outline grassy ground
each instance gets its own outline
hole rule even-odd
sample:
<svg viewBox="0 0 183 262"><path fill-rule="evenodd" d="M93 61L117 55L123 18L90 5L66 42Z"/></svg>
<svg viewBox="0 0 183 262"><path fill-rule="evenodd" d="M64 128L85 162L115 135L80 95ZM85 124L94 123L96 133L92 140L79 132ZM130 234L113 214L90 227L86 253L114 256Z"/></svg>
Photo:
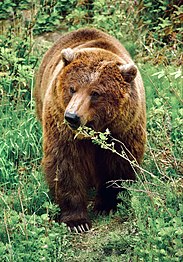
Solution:
<svg viewBox="0 0 183 262"><path fill-rule="evenodd" d="M129 196L121 195L124 204L119 206L117 213L109 216L95 216L92 211L91 202L89 208L93 226L92 230L85 234L78 235L69 233L64 225L58 225L54 220L54 216L58 211L58 207L54 205L49 196L48 188L44 180L44 176L41 170L42 146L42 129L35 116L33 97L33 78L41 57L50 44L42 37L37 40L35 45L32 45L32 37L20 27L22 20L13 24L14 28L4 29L0 38L0 159L0 257L3 262L60 261L94 261L155 262L183 261L182 229L183 205L182 189L183 185L182 175L183 171L182 159L183 141L182 72L178 62L170 63L153 63L152 54L149 62L141 62L150 58L146 55L145 60L136 46L141 40L137 32L138 39L135 43L127 41L131 36L122 35L118 28L124 28L125 35L130 27L134 38L134 16L126 17L125 11L110 18L109 6L102 2L94 4L105 6L100 16L96 11L94 22L100 28L104 18L108 19L105 24L115 35L125 39L125 44L136 61L142 74L146 91L148 141L143 165L137 182L132 185L122 183L129 190ZM44 20L43 28L47 25L49 29L54 27L53 21L55 16L48 17L52 20L48 21L47 16L41 16L38 20L36 33L39 33L41 21ZM160 46L156 55L156 61L162 52ZM162 61L166 55L162 53L161 57ZM121 24L125 16L126 22ZM117 25L116 17L120 19ZM118 1L119 5L124 1ZM52 15L56 12L52 10Z"/></svg>

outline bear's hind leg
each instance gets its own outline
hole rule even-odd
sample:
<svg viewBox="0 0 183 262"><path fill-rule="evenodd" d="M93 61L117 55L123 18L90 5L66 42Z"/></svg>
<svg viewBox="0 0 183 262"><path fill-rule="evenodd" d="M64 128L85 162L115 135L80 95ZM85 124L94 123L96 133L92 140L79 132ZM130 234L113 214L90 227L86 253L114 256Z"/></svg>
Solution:
<svg viewBox="0 0 183 262"><path fill-rule="evenodd" d="M118 193L122 190L121 189L110 186L108 187L107 183L99 187L96 197L94 207L94 211L99 214L108 214L112 211L114 211L114 213L117 209L117 205L120 201L117 198Z"/></svg>
<svg viewBox="0 0 183 262"><path fill-rule="evenodd" d="M128 162L117 155L114 154L109 151L101 149L98 149L97 164L98 169L97 170L97 176L98 182L97 193L94 207L94 211L98 213L104 213L108 214L111 210L116 211L118 203L119 203L123 202L118 198L118 194L125 189L121 187L120 182L118 186L110 183L113 181L128 180L135 180L135 175L133 170L131 166Z"/></svg>

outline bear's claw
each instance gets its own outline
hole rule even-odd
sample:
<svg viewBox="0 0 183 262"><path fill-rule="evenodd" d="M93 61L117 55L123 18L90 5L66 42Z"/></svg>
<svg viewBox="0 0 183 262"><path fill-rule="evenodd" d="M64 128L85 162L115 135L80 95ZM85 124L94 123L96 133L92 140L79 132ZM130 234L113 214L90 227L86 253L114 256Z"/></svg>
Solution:
<svg viewBox="0 0 183 262"><path fill-rule="evenodd" d="M81 218L81 217L73 219L73 217L68 217L70 216L65 217L63 216L61 217L60 217L59 221L60 223L64 223L66 224L69 231L70 232L81 233L89 231L92 226L92 224L90 220L86 217Z"/></svg>
<svg viewBox="0 0 183 262"><path fill-rule="evenodd" d="M83 224L76 226L72 227L68 226L69 233L70 232L74 232L78 234L81 233L88 232L90 229L89 225L86 223L83 225Z"/></svg>

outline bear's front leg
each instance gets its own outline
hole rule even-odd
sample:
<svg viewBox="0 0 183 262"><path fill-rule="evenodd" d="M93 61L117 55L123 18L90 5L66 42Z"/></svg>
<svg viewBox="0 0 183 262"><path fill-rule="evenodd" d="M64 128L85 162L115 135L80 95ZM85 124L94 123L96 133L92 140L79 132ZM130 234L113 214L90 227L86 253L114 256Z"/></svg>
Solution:
<svg viewBox="0 0 183 262"><path fill-rule="evenodd" d="M88 231L91 227L91 222L88 217L87 210L87 186L86 167L87 165L83 164L85 157L83 154L82 147L77 141L73 139L73 135L70 130L66 130L69 128L63 125L62 130L58 130L55 126L49 127L48 121L43 130L43 147L44 153L43 162L43 166L46 177L51 193L53 196L55 201L60 207L61 211L60 222L66 223L69 228L74 231L79 232Z"/></svg>

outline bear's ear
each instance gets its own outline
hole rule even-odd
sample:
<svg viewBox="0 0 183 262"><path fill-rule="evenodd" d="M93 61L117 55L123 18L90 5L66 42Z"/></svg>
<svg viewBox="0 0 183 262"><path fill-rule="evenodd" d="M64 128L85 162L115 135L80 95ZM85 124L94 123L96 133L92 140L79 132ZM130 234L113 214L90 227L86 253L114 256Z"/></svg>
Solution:
<svg viewBox="0 0 183 262"><path fill-rule="evenodd" d="M119 68L123 77L125 81L129 83L135 79L137 72L137 67L133 64L127 64L123 65L119 65Z"/></svg>
<svg viewBox="0 0 183 262"><path fill-rule="evenodd" d="M73 61L75 55L74 50L70 48L65 48L67 49L63 49L61 52L61 57L64 63L64 65L68 65L69 63Z"/></svg>

